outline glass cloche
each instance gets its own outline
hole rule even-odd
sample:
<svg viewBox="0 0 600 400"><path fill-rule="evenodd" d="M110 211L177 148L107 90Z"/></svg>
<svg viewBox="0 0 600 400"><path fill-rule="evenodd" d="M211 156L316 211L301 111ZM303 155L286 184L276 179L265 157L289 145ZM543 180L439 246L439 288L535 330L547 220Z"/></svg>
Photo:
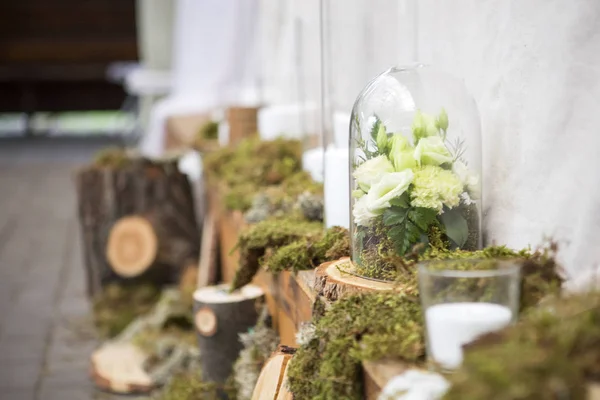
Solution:
<svg viewBox="0 0 600 400"><path fill-rule="evenodd" d="M414 251L449 251L457 249L474 250L481 246L480 222L481 210L481 131L478 110L462 81L428 66L415 65L391 68L374 79L360 93L353 108L350 128L351 216L352 253L356 274L375 279L393 279L397 270L390 262L390 256L405 256Z"/></svg>

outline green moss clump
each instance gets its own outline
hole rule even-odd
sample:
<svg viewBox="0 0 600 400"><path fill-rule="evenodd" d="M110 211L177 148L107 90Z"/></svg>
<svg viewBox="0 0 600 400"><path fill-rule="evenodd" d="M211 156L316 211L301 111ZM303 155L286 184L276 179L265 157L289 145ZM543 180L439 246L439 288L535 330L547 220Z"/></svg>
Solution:
<svg viewBox="0 0 600 400"><path fill-rule="evenodd" d="M209 121L202 125L198 132L198 139L210 140L214 140L218 139L218 133L219 123L215 121Z"/></svg>
<svg viewBox="0 0 600 400"><path fill-rule="evenodd" d="M94 321L99 333L102 337L111 338L117 335L133 321L137 317L151 310L159 299L161 293L159 288L151 284L129 285L113 283L106 286L100 294L94 299L93 303Z"/></svg>
<svg viewBox="0 0 600 400"><path fill-rule="evenodd" d="M209 181L225 186L225 192L232 190L236 193L226 195L226 202L230 209L246 210L251 206L254 195L263 188L274 185L280 185L287 179L292 177L301 172L301 167L302 146L300 141L294 140L277 139L272 141L264 141L254 138L244 140L236 148L223 148L208 155L204 162ZM235 197L245 197L237 202L233 201Z"/></svg>
<svg viewBox="0 0 600 400"><path fill-rule="evenodd" d="M541 299L547 296L559 293L563 281L561 267L557 262L555 256L557 249L555 244L551 244L534 252L529 248L518 250L513 250L503 246L490 246L481 250L471 251L457 249L451 250L443 247L429 246L423 253L422 246L415 246L412 252L402 257L394 256L381 250L373 251L379 247L371 246L369 251L363 252L362 264L355 266L356 274L372 278L398 282L404 287L418 291L418 279L416 265L419 261L434 260L487 259L512 260L521 264L522 283L521 292L521 308L524 309L538 304ZM475 264L474 268L487 268L485 263ZM380 249L388 248L384 242ZM468 267L474 267L470 263Z"/></svg>
<svg viewBox="0 0 600 400"><path fill-rule="evenodd" d="M302 270L312 269L325 262L329 261L333 261L350 254L349 234L347 229L340 227L332 227L323 233L316 235L309 235L291 243L274 250L270 256L264 259L265 265L268 270L272 272L277 272L288 270L295 272Z"/></svg>
<svg viewBox="0 0 600 400"><path fill-rule="evenodd" d="M240 264L232 286L232 291L248 283L253 279L261 265L271 272L277 273L286 270L296 272L302 270L312 269L324 262L336 260L350 254L349 232L343 227L333 227L323 232L323 225L318 222L312 222L295 218L268 219L255 225L239 237L238 246L240 253Z"/></svg>
<svg viewBox="0 0 600 400"><path fill-rule="evenodd" d="M289 385L295 399L344 400L362 399L361 362L386 357L398 357L410 362L420 362L424 355L421 307L417 299L396 293L368 293L346 297L334 303L331 308L316 323L314 337L300 348L290 362L288 373Z"/></svg>
<svg viewBox="0 0 600 400"><path fill-rule="evenodd" d="M236 400L236 392L235 385L228 381L225 385L219 385L215 383L203 382L201 378L198 374L185 373L174 376L170 383L164 388L158 400L223 400L223 393L230 400Z"/></svg>
<svg viewBox="0 0 600 400"><path fill-rule="evenodd" d="M246 231L241 233L236 247L240 252L240 264L232 285L232 290L238 289L251 282L261 264L265 261L263 258L269 249L276 249L302 239L313 237L317 237L322 234L323 226L320 222L310 222L292 217L290 218L269 219L261 222L250 227Z"/></svg>
<svg viewBox="0 0 600 400"><path fill-rule="evenodd" d="M444 398L450 400L503 399L511 400L566 399L587 399L587 383L600 381L600 293L588 293L555 300L531 311L525 315L517 325L500 332L486 335L467 347L462 367L454 374L450 375L452 386Z"/></svg>
<svg viewBox="0 0 600 400"><path fill-rule="evenodd" d="M116 147L111 147L98 151L94 157L93 165L97 167L110 168L121 168L128 165L132 159L128 155L125 149Z"/></svg>

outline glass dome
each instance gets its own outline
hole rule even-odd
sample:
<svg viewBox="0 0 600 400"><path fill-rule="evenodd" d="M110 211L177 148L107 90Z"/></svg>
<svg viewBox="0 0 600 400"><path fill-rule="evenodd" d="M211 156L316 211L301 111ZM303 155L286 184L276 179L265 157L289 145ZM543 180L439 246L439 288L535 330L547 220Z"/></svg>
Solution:
<svg viewBox="0 0 600 400"><path fill-rule="evenodd" d="M389 261L392 256L405 256L414 251L476 250L481 244L480 224L481 196L481 135L480 120L476 105L462 81L428 66L414 65L391 68L371 81L359 95L353 107L350 127L351 213L352 256L357 273L370 278L391 279L396 275L396 267Z"/></svg>

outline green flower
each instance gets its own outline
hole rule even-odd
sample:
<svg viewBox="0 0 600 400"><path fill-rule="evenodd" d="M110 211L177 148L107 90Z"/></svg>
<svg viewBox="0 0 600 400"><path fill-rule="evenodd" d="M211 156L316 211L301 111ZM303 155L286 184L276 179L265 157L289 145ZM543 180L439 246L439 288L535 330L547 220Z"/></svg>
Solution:
<svg viewBox="0 0 600 400"><path fill-rule="evenodd" d="M391 206L390 201L401 196L401 195L407 191L413 179L413 174L412 170L408 169L401 172L395 172L384 175L382 179L371 187L366 197L366 205L368 210L376 214L380 214L385 209Z"/></svg>
<svg viewBox="0 0 600 400"><path fill-rule="evenodd" d="M394 166L395 171L399 172L408 169L413 169L416 165L416 161L414 157L414 150L406 138L400 134L395 134L390 138L391 148L389 156Z"/></svg>
<svg viewBox="0 0 600 400"><path fill-rule="evenodd" d="M417 145L414 152L414 157L418 165L433 165L437 166L446 163L451 163L453 160L452 156L439 136L432 136L430 137L422 138Z"/></svg>
<svg viewBox="0 0 600 400"><path fill-rule="evenodd" d="M418 110L415 115L412 126L413 134L414 138L414 142L417 143L423 138L431 136L435 136L439 133L436 123L435 119L431 116Z"/></svg>
<svg viewBox="0 0 600 400"><path fill-rule="evenodd" d="M447 130L449 123L448 116L444 108L443 107L436 121L436 124L437 128L445 132Z"/></svg>
<svg viewBox="0 0 600 400"><path fill-rule="evenodd" d="M410 194L411 200L411 205L415 207L422 207L435 209L441 212L444 206L451 208L459 205L460 201L460 196L463 191L463 185L459 178L452 172L433 165L427 165L415 171L413 181L413 187Z"/></svg>
<svg viewBox="0 0 600 400"><path fill-rule="evenodd" d="M364 191L368 192L372 185L380 181L384 175L395 171L392 164L385 155L380 155L380 156L367 160L355 169L352 176L356 179L357 186Z"/></svg>
<svg viewBox="0 0 600 400"><path fill-rule="evenodd" d="M379 153L386 153L388 144L388 138L387 134L386 129L383 123L380 123L376 138L376 142L378 149Z"/></svg>

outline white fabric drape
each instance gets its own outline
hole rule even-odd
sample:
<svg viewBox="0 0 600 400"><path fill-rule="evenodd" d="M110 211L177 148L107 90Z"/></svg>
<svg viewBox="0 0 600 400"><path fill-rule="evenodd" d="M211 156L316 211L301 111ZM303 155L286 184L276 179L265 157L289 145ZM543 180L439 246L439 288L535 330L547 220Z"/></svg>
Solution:
<svg viewBox="0 0 600 400"><path fill-rule="evenodd" d="M258 13L258 0L177 0L176 5L173 53L173 90L171 95L157 104L152 110L150 124L140 144L140 152L148 157L159 157L164 151L164 133L166 119L170 116L209 111L218 106L232 104L256 103L257 97L257 64L255 46Z"/></svg>

